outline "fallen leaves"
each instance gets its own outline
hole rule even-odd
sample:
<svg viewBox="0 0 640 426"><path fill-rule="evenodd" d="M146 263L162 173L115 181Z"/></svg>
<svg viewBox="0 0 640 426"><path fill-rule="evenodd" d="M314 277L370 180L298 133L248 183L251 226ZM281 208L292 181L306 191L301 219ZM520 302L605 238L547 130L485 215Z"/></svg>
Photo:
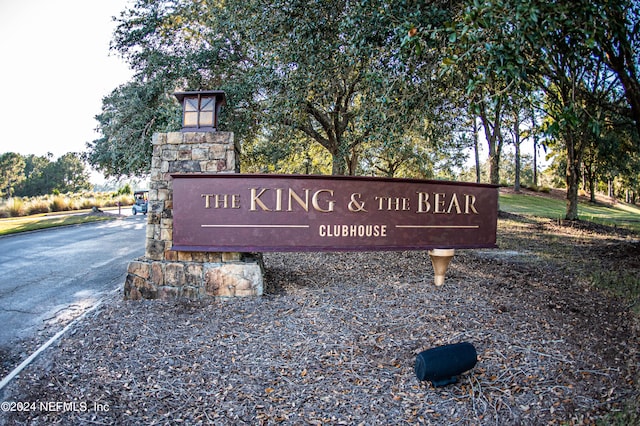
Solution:
<svg viewBox="0 0 640 426"><path fill-rule="evenodd" d="M378 253L265 253L268 294L262 298L204 302L124 301L115 297L63 338L14 382L4 397L19 400L103 401L111 407L108 413L13 413L10 418L14 423L201 424L329 424L452 423L477 424L542 423L591 424L603 411L622 408L626 397L637 392L638 329L633 328L633 319L618 302L588 288L579 278L584 266L581 259L598 250L598 245L580 244L580 251L573 250L574 243L589 236L584 230L556 232L558 225L518 219L501 220L500 251L460 251L453 261L444 287L433 287L429 256L422 252ZM472 342L480 355L476 368L460 376L457 384L439 388L417 380L413 369L416 355L423 349L461 341ZM554 250L561 263L544 253ZM527 256L512 255L526 247Z"/></svg>

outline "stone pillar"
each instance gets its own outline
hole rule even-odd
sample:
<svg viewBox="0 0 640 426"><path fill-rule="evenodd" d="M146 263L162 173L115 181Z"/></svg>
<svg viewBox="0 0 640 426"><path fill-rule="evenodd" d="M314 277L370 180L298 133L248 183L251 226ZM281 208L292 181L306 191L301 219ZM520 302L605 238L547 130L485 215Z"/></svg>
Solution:
<svg viewBox="0 0 640 426"><path fill-rule="evenodd" d="M145 255L129 263L124 289L124 297L129 300L146 299L173 299L180 298L197 299L211 297L259 296L263 294L263 267L261 253L182 252L172 250L173 236L173 198L171 173L201 173L206 174L239 172L239 147L234 142L233 132L173 132L154 134L150 182Z"/></svg>

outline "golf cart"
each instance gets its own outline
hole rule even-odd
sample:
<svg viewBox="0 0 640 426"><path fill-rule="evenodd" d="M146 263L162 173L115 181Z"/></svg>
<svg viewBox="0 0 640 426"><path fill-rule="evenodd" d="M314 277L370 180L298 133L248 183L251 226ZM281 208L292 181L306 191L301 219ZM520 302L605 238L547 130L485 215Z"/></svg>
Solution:
<svg viewBox="0 0 640 426"><path fill-rule="evenodd" d="M135 215L139 213L147 214L148 206L148 190L142 190L140 191L135 191L134 194L135 203L132 207L132 214Z"/></svg>

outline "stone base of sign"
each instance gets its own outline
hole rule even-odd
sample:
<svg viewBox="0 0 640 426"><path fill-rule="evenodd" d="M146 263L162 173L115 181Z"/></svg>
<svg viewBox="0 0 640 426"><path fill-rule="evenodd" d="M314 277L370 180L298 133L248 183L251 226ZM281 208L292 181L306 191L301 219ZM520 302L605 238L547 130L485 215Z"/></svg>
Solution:
<svg viewBox="0 0 640 426"><path fill-rule="evenodd" d="M153 138L153 152L149 193L145 255L129 263L123 296L128 300L189 298L259 296L263 295L263 265L261 253L204 252L172 251L173 237L173 193L171 173L198 173L207 174L239 172L239 146L235 144L232 132L172 132L155 134Z"/></svg>
<svg viewBox="0 0 640 426"><path fill-rule="evenodd" d="M156 261L145 258L136 259L129 264L127 276L124 289L125 299L131 300L146 299L167 299L185 298L193 300L209 297L220 297L225 298L234 297L261 296L263 292L263 267L260 256L254 255L244 256L239 253L205 253L185 252L198 259L194 261Z"/></svg>

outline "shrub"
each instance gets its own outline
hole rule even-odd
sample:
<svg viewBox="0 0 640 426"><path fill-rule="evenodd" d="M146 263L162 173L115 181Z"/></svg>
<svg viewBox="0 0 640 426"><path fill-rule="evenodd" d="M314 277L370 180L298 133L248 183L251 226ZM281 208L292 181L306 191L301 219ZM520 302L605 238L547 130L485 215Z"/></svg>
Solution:
<svg viewBox="0 0 640 426"><path fill-rule="evenodd" d="M10 198L6 204L6 208L8 213L10 217L17 217L26 215L27 210L26 209L26 205L22 199L17 197L12 197L14 198Z"/></svg>
<svg viewBox="0 0 640 426"><path fill-rule="evenodd" d="M10 216L9 210L7 205L9 200L6 200L0 199L0 218L9 218Z"/></svg>
<svg viewBox="0 0 640 426"><path fill-rule="evenodd" d="M115 205L115 202L111 193L99 193L101 194L96 194L95 199L95 205L100 208L104 207L108 207L112 205Z"/></svg>
<svg viewBox="0 0 640 426"><path fill-rule="evenodd" d="M123 187L119 189L117 194L120 195L129 195L133 193L133 192L129 183L126 183Z"/></svg>
<svg viewBox="0 0 640 426"><path fill-rule="evenodd" d="M65 197L60 196L56 194L51 201L50 206L50 210L53 212L67 211L71 210L71 200Z"/></svg>
<svg viewBox="0 0 640 426"><path fill-rule="evenodd" d="M22 198L18 197L9 199L4 201L0 201L0 218L5 218L22 216L52 212L61 212L82 209L90 209L94 207L115 207L119 201L122 207L132 205L134 201L132 195L117 195L113 193L93 193L89 192L73 194L73 193L62 195L58 193L57 195L51 195L28 198Z"/></svg>
<svg viewBox="0 0 640 426"><path fill-rule="evenodd" d="M28 203L27 214L30 215L37 214L46 213L50 212L50 203L45 199L36 199L32 200Z"/></svg>
<svg viewBox="0 0 640 426"><path fill-rule="evenodd" d="M129 195L121 195L117 197L106 203L107 206L117 206L118 201L119 202L121 206L129 206L133 204L134 202L133 197Z"/></svg>
<svg viewBox="0 0 640 426"><path fill-rule="evenodd" d="M90 209L95 206L99 207L98 203L97 203L95 198L81 198L79 201L79 208L82 209Z"/></svg>
<svg viewBox="0 0 640 426"><path fill-rule="evenodd" d="M528 185L524 186L532 191L546 193L548 194L551 191L549 187L543 186L539 186L532 184Z"/></svg>

